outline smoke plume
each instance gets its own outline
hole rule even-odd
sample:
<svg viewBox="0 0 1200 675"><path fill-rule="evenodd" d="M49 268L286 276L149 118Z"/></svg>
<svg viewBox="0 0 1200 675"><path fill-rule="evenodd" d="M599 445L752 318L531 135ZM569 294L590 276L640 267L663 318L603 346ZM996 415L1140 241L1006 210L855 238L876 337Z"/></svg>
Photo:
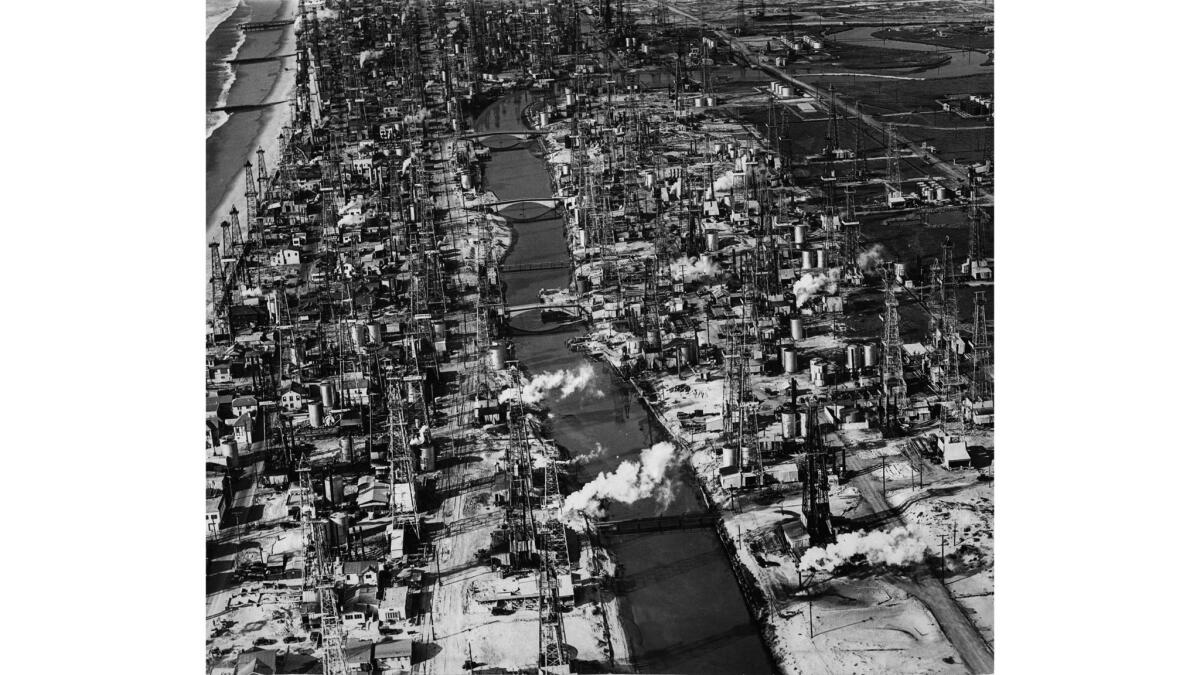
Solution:
<svg viewBox="0 0 1200 675"><path fill-rule="evenodd" d="M376 61L383 56L383 52L379 50L366 50L359 53L360 68L365 66L368 61Z"/></svg>
<svg viewBox="0 0 1200 675"><path fill-rule="evenodd" d="M613 500L629 505L641 499L655 498L662 509L668 506L672 498L671 485L667 478L667 472L678 460L672 443L664 441L642 451L638 460L625 460L613 472L604 472L565 499L563 506L563 522L576 531L583 531L585 524L584 517L595 519L605 515L604 502Z"/></svg>
<svg viewBox="0 0 1200 675"><path fill-rule="evenodd" d="M800 307L812 296L821 291L836 292L838 277L836 273L828 275L824 273L816 275L805 273L802 277L794 282L792 290L796 298L796 307Z"/></svg>
<svg viewBox="0 0 1200 675"><path fill-rule="evenodd" d="M672 272L675 277L687 282L695 281L706 278L712 278L721 274L723 270L719 264L715 261L701 257L690 259L685 256L676 260L672 266Z"/></svg>
<svg viewBox="0 0 1200 675"><path fill-rule="evenodd" d="M605 447L600 443L596 441L594 449L585 453L573 456L568 463L577 465L586 463L598 459L604 455L606 451Z"/></svg>
<svg viewBox="0 0 1200 675"><path fill-rule="evenodd" d="M713 185L715 193L729 192L737 185L739 176L734 175L733 171L728 171L715 179Z"/></svg>
<svg viewBox="0 0 1200 675"><path fill-rule="evenodd" d="M879 244L874 244L870 249L860 254L857 258L857 266L864 271L874 268L882 259L883 247Z"/></svg>
<svg viewBox="0 0 1200 675"><path fill-rule="evenodd" d="M857 555L864 556L870 566L901 566L922 561L931 548L927 541L929 534L925 528L905 526L886 531L852 532L839 535L836 543L824 548L816 547L808 549L801 558L800 564L803 569L831 572Z"/></svg>
<svg viewBox="0 0 1200 675"><path fill-rule="evenodd" d="M564 369L552 372L540 373L520 388L521 401L527 405L543 401L549 393L561 399L573 393L587 389L596 372L591 364L584 364L574 371ZM501 402L514 400L517 395L517 388L511 387L502 392L499 398ZM605 393L592 387L591 393L602 397Z"/></svg>

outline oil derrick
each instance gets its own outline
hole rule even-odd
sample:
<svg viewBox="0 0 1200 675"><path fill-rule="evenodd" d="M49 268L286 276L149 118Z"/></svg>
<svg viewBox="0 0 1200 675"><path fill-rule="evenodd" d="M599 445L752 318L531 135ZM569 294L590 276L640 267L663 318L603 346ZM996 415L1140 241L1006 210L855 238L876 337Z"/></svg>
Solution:
<svg viewBox="0 0 1200 675"><path fill-rule="evenodd" d="M270 183L269 173L268 173L265 160L265 152L260 146L256 152L257 158L257 168L258 194L260 199L264 200L268 199ZM257 215L256 211L251 211L247 216Z"/></svg>
<svg viewBox="0 0 1200 675"><path fill-rule="evenodd" d="M885 128L886 132L887 148L887 174L886 182L890 190L900 191L902 184L900 166L900 147L898 135L893 124L887 124Z"/></svg>
<svg viewBox="0 0 1200 675"><path fill-rule="evenodd" d="M855 106L857 114L856 123L854 127L855 131L855 151L853 167L853 178L857 181L864 181L868 174L867 163L863 155L862 144L863 127L861 103L856 101Z"/></svg>
<svg viewBox="0 0 1200 675"><path fill-rule="evenodd" d="M211 308L210 325L214 335L218 334L222 325L222 315L224 303L225 287L224 273L219 243L215 240L209 243L210 257L210 280L209 278Z"/></svg>
<svg viewBox="0 0 1200 675"><path fill-rule="evenodd" d="M737 4L736 19L734 30L734 35L740 35L744 33L746 25L745 14L745 0L738 0Z"/></svg>
<svg viewBox="0 0 1200 675"><path fill-rule="evenodd" d="M420 520L417 515L417 497L414 462L407 432L407 421L404 408L403 391L403 380L397 371L393 370L387 374L388 438L388 455L391 481L389 507L393 527L402 527L406 524L412 524L417 536L420 537ZM406 486L411 500L412 511L405 510L404 505L399 504L399 486Z"/></svg>
<svg viewBox="0 0 1200 675"><path fill-rule="evenodd" d="M828 453L825 446L818 415L814 414L814 409L810 407L806 416L808 428L804 445L805 449L798 468L804 476L804 489L802 509L806 529L812 546L821 546L837 541L832 526L828 490Z"/></svg>
<svg viewBox="0 0 1200 675"><path fill-rule="evenodd" d="M903 356L899 328L900 320L894 286L894 274L888 269L884 275L884 288L885 292L880 372L881 402L881 426L887 429L893 429L898 423L900 409L906 405L907 389L904 377Z"/></svg>
<svg viewBox="0 0 1200 675"><path fill-rule="evenodd" d="M327 546L324 523L314 523L315 509L310 466L305 462L299 468L301 487L301 523L304 540L311 546L306 546L306 551L311 548L311 558L305 568L308 572L305 585L316 591L319 600L322 642L321 643L323 672L332 675L351 675L345 652L345 637L343 623L339 610L338 593L331 563L326 554Z"/></svg>
<svg viewBox="0 0 1200 675"><path fill-rule="evenodd" d="M833 84L831 84L829 90L829 96L828 103L830 116L827 125L825 154L827 159L834 160L836 151L840 148L840 143L838 123L838 111L835 101Z"/></svg>
<svg viewBox="0 0 1200 675"><path fill-rule="evenodd" d="M949 385L957 393L959 388L959 363L957 347L959 335L959 321L953 257L953 244L948 235L942 245L941 273L939 277L939 343L942 353L943 374L942 378L945 385Z"/></svg>
<svg viewBox="0 0 1200 675"><path fill-rule="evenodd" d="M557 577L552 573L554 568L548 557L543 557L539 578L539 672L557 675L567 675L570 671L570 658L565 648L564 633L557 592Z"/></svg>
<svg viewBox="0 0 1200 675"><path fill-rule="evenodd" d="M248 160L244 166L245 174L245 196L247 213L252 214L257 213L258 198L251 164Z"/></svg>
<svg viewBox="0 0 1200 675"><path fill-rule="evenodd" d="M238 267L241 268L240 259L243 239L241 232L242 230L239 217L239 213L234 205L230 210L229 214L230 230L231 234L229 242L232 248L232 252L239 257Z"/></svg>
<svg viewBox="0 0 1200 675"><path fill-rule="evenodd" d="M974 401L991 399L991 368L992 346L986 318L986 292L977 290L974 295L974 317L971 396Z"/></svg>

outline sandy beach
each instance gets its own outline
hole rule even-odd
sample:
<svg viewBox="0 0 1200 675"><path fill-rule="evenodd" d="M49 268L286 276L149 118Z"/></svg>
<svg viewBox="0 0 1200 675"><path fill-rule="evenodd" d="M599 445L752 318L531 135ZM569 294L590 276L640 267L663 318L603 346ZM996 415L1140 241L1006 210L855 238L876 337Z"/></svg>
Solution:
<svg viewBox="0 0 1200 675"><path fill-rule="evenodd" d="M237 65L234 79L226 100L226 105L247 105L282 102L275 106L230 114L229 119L209 136L206 143L206 242L219 234L219 224L235 204L244 213L245 207L241 187L244 183L244 163L262 146L269 168L276 165L279 153L277 137L290 121L290 108L287 102L295 85L295 58L284 58L280 60ZM246 59L293 53L295 49L294 27L287 27L279 30L250 32L237 52L237 58ZM285 19L296 15L297 0L250 0L246 3L250 10L249 21L258 22Z"/></svg>

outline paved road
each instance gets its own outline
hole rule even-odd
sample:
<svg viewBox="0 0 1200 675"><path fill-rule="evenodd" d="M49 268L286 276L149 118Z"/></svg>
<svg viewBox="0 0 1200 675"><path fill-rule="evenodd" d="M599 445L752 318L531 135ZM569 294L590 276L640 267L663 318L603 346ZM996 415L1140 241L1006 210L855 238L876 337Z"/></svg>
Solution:
<svg viewBox="0 0 1200 675"><path fill-rule="evenodd" d="M929 572L912 579L897 577L889 577L888 581L917 597L931 611L943 632L955 647L968 667L975 673L994 673L994 655L991 648L951 595L941 580Z"/></svg>

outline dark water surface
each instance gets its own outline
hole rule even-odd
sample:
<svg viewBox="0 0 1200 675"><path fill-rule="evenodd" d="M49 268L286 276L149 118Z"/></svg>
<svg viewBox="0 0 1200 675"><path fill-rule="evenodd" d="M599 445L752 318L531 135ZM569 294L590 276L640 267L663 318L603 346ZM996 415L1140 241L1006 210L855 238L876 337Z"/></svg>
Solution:
<svg viewBox="0 0 1200 675"><path fill-rule="evenodd" d="M677 673L765 673L771 670L770 659L757 633L720 544L713 532L697 530L659 534L619 536L609 544L626 577L622 614L635 660L642 672ZM581 331L514 338L516 356L532 374L591 365L597 372L588 391L548 401L554 439L573 456L590 455L576 470L576 478L583 483L627 460L636 460L641 450L664 438L628 384L607 367L566 348L565 341ZM549 174L543 162L528 149L493 151L493 158L485 167L486 186L501 200L547 198L554 194ZM516 224L517 239L505 262L509 263L562 260L569 256L560 219ZM610 507L610 518L626 518L700 510L699 500L681 470L675 470L671 502L665 506L651 499ZM510 305L537 301L540 289L567 287L570 270L560 269L503 274ZM512 130L524 127L519 117L525 106L537 100L537 94L519 93L503 98L485 110L476 121L476 131Z"/></svg>

